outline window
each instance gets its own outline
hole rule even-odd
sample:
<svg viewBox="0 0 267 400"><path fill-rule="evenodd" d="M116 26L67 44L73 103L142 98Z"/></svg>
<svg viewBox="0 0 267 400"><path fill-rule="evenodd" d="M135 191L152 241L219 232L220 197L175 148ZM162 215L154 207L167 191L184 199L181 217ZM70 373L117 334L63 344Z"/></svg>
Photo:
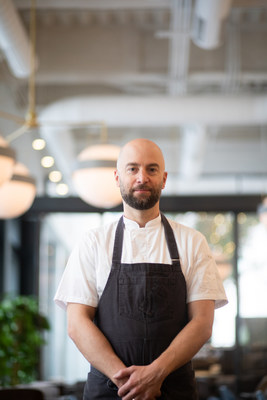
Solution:
<svg viewBox="0 0 267 400"><path fill-rule="evenodd" d="M229 303L225 306L216 310L211 341L212 347L231 347L235 345L235 334L236 304L236 287L234 275L234 257L235 247L233 230L234 214L230 213L189 212L188 212L183 214L167 214L173 219L183 224L191 227L203 233L206 238L214 256L225 288ZM224 329L227 325L228 329Z"/></svg>
<svg viewBox="0 0 267 400"><path fill-rule="evenodd" d="M254 348L267 348L267 338L266 334L267 328L267 275L266 271L267 267L267 223L266 218L260 215L259 217L254 213L240 213L238 216L238 221L240 242L238 255L239 289L239 301L240 327L239 338L241 345Z"/></svg>
<svg viewBox="0 0 267 400"><path fill-rule="evenodd" d="M53 298L67 262L70 252L85 230L91 228L95 227L117 218L117 214L113 213L97 214L93 213L87 214L51 214L44 218L41 231L40 260L39 287L40 309L49 318L51 329L46 335L47 344L44 346L42 356L42 373L43 379L63 380L69 383L73 383L80 380L85 380L89 369L88 363L79 352L67 334L67 326L66 313L54 304Z"/></svg>

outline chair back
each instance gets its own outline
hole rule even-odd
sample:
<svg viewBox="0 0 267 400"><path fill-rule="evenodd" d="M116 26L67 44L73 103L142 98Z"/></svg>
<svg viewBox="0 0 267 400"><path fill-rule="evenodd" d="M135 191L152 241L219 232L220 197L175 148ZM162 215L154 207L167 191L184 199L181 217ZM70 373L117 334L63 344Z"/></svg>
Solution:
<svg viewBox="0 0 267 400"><path fill-rule="evenodd" d="M257 390L255 393L255 396L257 400L266 400L266 396L264 394L261 390Z"/></svg>
<svg viewBox="0 0 267 400"><path fill-rule="evenodd" d="M219 391L221 399L224 400L236 400L236 398L232 392L226 387L228 386L223 385L219 387Z"/></svg>
<svg viewBox="0 0 267 400"><path fill-rule="evenodd" d="M33 388L9 388L5 389L0 389L0 400L45 400L45 398L43 392L37 389Z"/></svg>

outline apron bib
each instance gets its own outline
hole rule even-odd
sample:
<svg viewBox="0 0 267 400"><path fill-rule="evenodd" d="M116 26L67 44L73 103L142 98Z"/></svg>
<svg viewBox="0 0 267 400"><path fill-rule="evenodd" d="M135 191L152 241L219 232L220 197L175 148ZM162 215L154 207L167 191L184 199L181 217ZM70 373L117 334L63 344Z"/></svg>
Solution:
<svg viewBox="0 0 267 400"><path fill-rule="evenodd" d="M148 365L159 356L188 322L186 295L186 282L181 269L178 250L172 229L165 216L161 214L166 240L173 264L147 263L135 263L131 264L121 263L123 239L123 216L119 221L116 230L111 269L109 277L98 306L95 317L95 323L107 338L116 353L126 366L137 365ZM189 362L169 375L164 381L161 388L161 400L197 400L194 373L190 362ZM120 399L117 394L117 387L105 375L91 366L84 392L84 400L109 399Z"/></svg>

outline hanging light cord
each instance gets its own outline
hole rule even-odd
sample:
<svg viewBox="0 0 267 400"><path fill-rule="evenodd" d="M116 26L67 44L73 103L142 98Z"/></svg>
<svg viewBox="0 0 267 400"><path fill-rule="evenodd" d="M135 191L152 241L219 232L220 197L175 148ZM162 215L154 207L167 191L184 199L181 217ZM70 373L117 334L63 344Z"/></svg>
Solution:
<svg viewBox="0 0 267 400"><path fill-rule="evenodd" d="M35 98L35 73L36 65L35 61L36 35L36 4L35 0L31 0L30 21L30 73L28 83L28 100L29 106L27 114L25 119L25 123L19 128L5 138L8 143L10 143L22 135L30 128L38 126L36 115Z"/></svg>
<svg viewBox="0 0 267 400"><path fill-rule="evenodd" d="M30 21L30 73L28 83L28 103L29 105L24 124L19 128L15 131L6 137L6 141L10 143L22 135L30 128L34 128L38 126L37 116L36 111L36 68L36 0L31 0ZM95 125L100 127L100 141L103 145L108 142L107 124L103 121L91 121L82 123L80 122L76 124L72 122L71 125L79 127L83 126L86 127ZM59 126L65 125L61 122L54 121L50 123L52 126L61 125ZM64 123L69 126L69 122ZM49 123L46 125L49 126Z"/></svg>

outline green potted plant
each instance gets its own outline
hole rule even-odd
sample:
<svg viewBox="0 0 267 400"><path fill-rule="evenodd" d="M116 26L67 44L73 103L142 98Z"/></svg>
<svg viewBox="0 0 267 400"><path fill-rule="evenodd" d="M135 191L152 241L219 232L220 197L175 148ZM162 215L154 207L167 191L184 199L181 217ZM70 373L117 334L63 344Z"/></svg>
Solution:
<svg viewBox="0 0 267 400"><path fill-rule="evenodd" d="M37 301L34 297L28 296L21 296L13 297L7 296L0 303L0 386L5 387L28 383L36 379L38 375L38 370L39 352L40 348L45 342L43 335L43 331L49 329L49 324L47 318L40 314Z"/></svg>

